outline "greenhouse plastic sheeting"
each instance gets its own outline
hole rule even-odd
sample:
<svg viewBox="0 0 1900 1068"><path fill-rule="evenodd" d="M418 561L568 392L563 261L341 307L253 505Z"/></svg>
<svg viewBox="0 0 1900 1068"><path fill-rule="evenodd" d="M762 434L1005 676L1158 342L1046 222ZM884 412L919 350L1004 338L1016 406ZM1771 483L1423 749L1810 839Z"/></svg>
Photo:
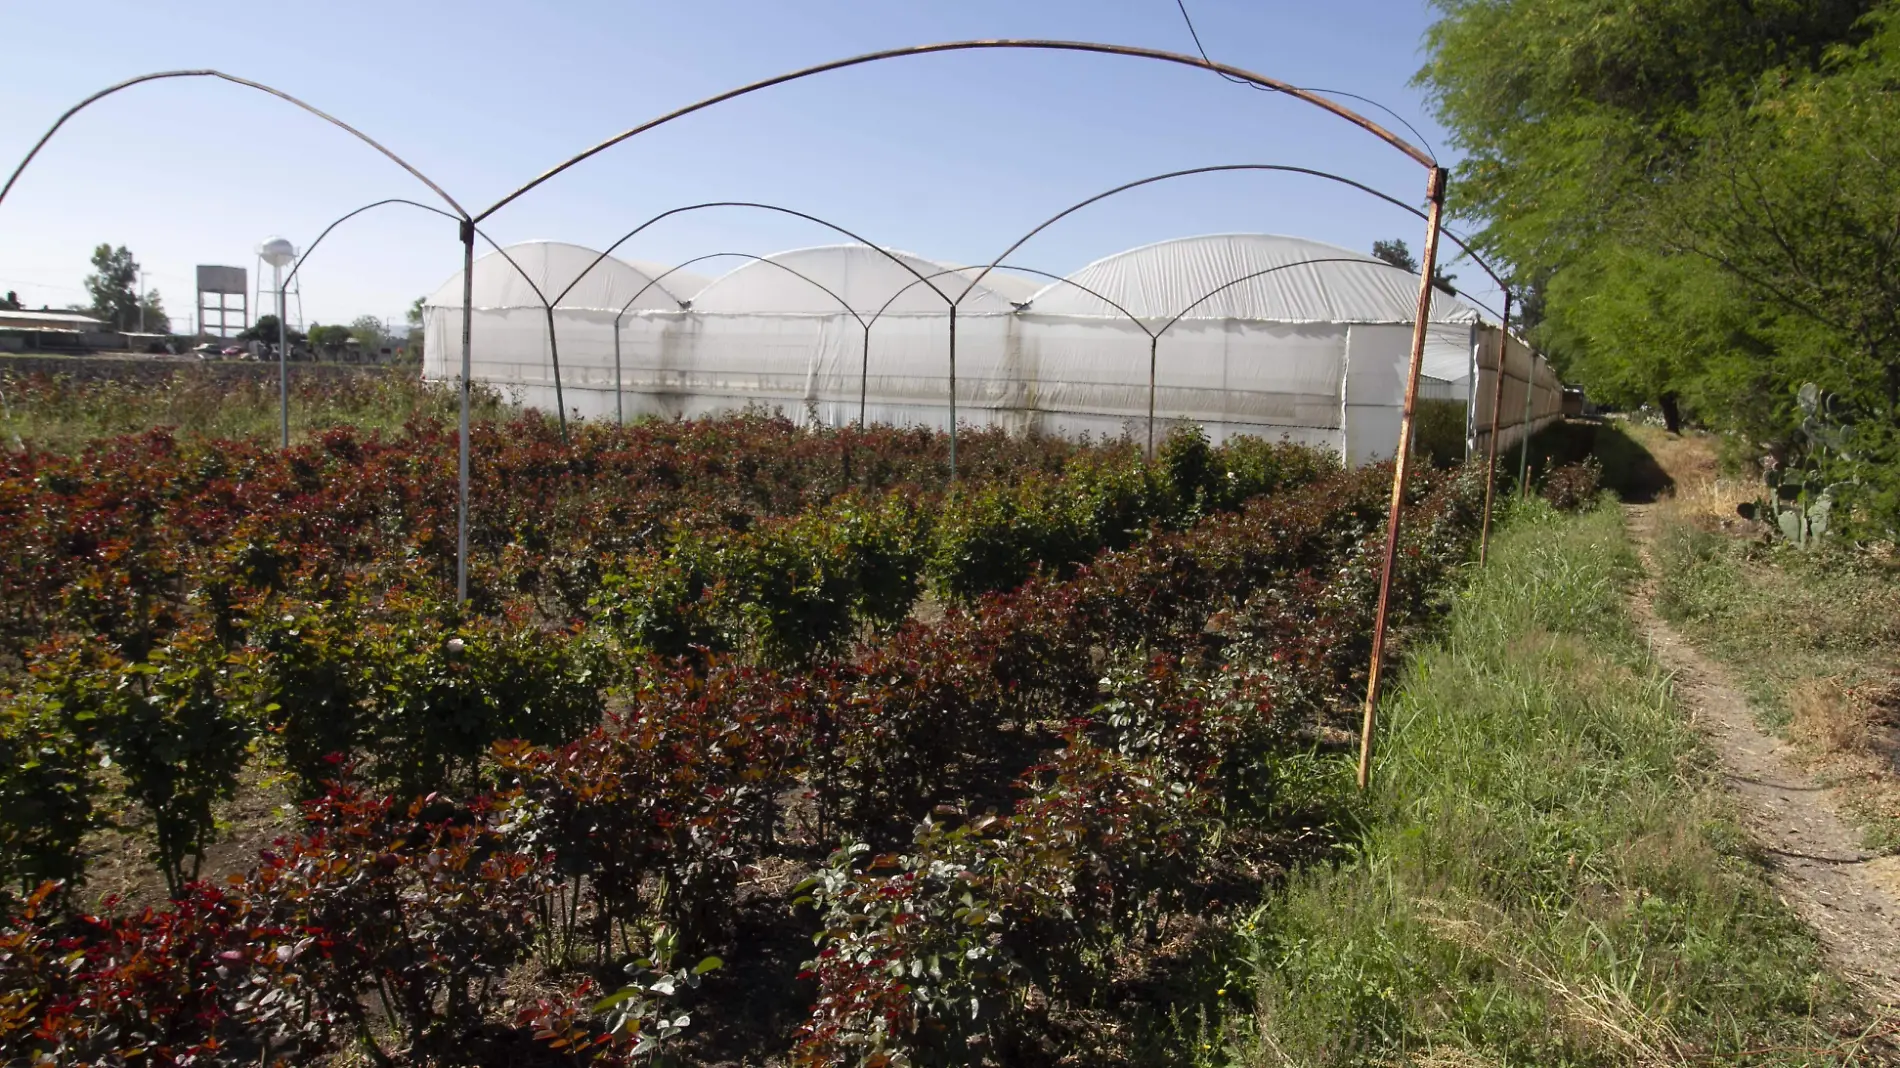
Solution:
<svg viewBox="0 0 1900 1068"><path fill-rule="evenodd" d="M1502 390L1498 410L1498 447L1501 453L1523 439L1527 432L1533 434L1562 418L1562 382L1544 358L1529 348L1523 341L1512 334L1505 349ZM1471 399L1470 447L1474 455L1481 455L1490 449L1492 410L1498 371L1498 328L1488 324L1482 327L1477 353L1479 371Z"/></svg>
<svg viewBox="0 0 1900 1068"><path fill-rule="evenodd" d="M1042 314L1123 317L1123 311L1139 319L1164 321L1185 312L1195 318L1338 323L1410 323L1415 315L1419 276L1367 255L1319 242L1275 235L1228 234L1175 239L1137 248L1098 260L1067 276L1067 282L1052 282L1036 295L1033 306ZM1429 318L1435 322L1477 323L1477 310L1438 292Z"/></svg>
<svg viewBox="0 0 1900 1068"><path fill-rule="evenodd" d="M1163 243L1108 258L1036 290L1020 276L996 274L974 287L955 314L957 419L1021 431L1147 437L1152 363L1156 435L1175 423L1201 424L1215 440L1248 433L1331 447L1357 464L1391 456L1396 445L1418 277L1331 245L1260 235L1226 235ZM588 273L554 312L555 344L550 344L547 311L504 258L492 254L477 261L472 376L539 408L555 405L553 357L558 346L563 401L585 417L693 417L755 406L778 409L797 421L839 425L858 420L946 427L950 417L950 310L920 275L954 298L980 270L949 267L912 254L847 245L790 251L744 265L680 298L649 283L666 269L608 258ZM1496 333L1465 303L1437 293L1428 330L1420 396L1464 405L1471 446L1487 440ZM426 302L425 376L453 380L460 361L460 276ZM1505 430L1522 424L1523 382L1535 378L1533 425L1560 408L1560 387L1541 360L1518 343L1506 368ZM507 250L551 298L598 256L573 246L538 243ZM1178 316L1204 294L1237 277L1287 263L1284 270L1242 282ZM1080 287L1097 291L1140 318L1134 320ZM1351 259L1348 263L1302 264L1310 259Z"/></svg>

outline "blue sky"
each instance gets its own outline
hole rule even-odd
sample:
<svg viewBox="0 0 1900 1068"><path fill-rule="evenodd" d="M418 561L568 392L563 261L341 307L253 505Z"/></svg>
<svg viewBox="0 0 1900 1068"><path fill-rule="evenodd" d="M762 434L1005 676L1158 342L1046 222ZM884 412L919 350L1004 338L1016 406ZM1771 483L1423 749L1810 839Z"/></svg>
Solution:
<svg viewBox="0 0 1900 1068"><path fill-rule="evenodd" d="M351 122L403 155L468 207L484 206L563 158L641 120L741 83L856 52L946 39L1055 37L1193 50L1173 0L700 0L694 3L192 3L188 18L169 5L93 0L84 4L10 5L8 74L0 83L0 167L9 170L61 110L109 82L152 70L210 66L273 84ZM947 261L985 261L1048 214L1117 183L1166 170L1221 163L1284 163L1338 171L1416 203L1425 173L1397 151L1303 103L1227 83L1204 71L1114 57L989 51L905 59L817 77L709 110L613 149L503 209L486 228L500 241L550 237L600 247L652 215L683 204L722 199L771 201L832 219L879 242ZM102 240L132 248L182 330L191 305L193 264L253 265L258 240L280 233L301 247L337 215L384 196L430 199L427 189L350 137L261 94L208 79L137 86L81 113L52 141L0 208L0 284L34 305L79 302L90 249ZM1404 237L1416 250L1422 226L1412 217L1325 181L1245 173L1184 179L1125 195L1070 218L1012 258L1057 273L1131 246L1200 232L1261 231L1295 234L1365 250L1376 237ZM1188 6L1213 57L1296 83L1360 92L1402 113L1445 155L1451 150L1410 82L1432 14L1424 0L1334 0L1326 4L1197 0ZM335 322L363 314L393 317L460 266L451 222L395 205L360 217L333 234L303 270L305 320ZM834 239L818 227L738 208L679 215L634 239L625 255L670 263L715 250L762 253Z"/></svg>

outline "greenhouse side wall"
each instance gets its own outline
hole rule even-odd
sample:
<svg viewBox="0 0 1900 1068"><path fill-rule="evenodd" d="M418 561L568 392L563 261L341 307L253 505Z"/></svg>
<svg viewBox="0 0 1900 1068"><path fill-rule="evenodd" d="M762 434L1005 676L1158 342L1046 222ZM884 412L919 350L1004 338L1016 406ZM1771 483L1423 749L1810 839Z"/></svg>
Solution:
<svg viewBox="0 0 1900 1068"><path fill-rule="evenodd" d="M556 314L564 400L569 413L592 419L698 417L753 408L778 411L797 422L846 426L863 415L871 422L948 428L948 316L887 314L872 327L867 362L864 327L850 314L703 314L691 311L616 313L563 308ZM1283 323L1184 319L1164 331L1156 345L1156 437L1178 424L1200 425L1215 441L1246 434L1331 448L1356 464L1388 459L1395 452L1412 333L1406 324ZM1015 432L1147 440L1150 335L1130 320L1023 313L958 316L957 419L963 424L997 426ZM528 406L551 411L556 401L546 314L540 308L477 309L474 318L473 375ZM1494 337L1465 324L1432 324L1428 330L1421 402L1457 408L1453 438L1488 441L1490 369L1481 357L1476 376L1470 374L1474 338ZM1503 441L1512 441L1521 421L1525 375L1537 376L1534 416L1542 424L1561 409L1560 387L1544 365L1517 343L1507 366ZM459 368L459 314L455 308L432 308L427 319L425 376L452 381ZM615 398L614 340L618 320L621 397Z"/></svg>

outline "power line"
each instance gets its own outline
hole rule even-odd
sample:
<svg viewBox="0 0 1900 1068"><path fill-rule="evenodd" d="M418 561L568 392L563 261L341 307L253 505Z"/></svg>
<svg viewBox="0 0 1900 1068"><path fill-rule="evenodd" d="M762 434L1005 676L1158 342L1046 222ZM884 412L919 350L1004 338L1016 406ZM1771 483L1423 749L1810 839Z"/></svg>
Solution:
<svg viewBox="0 0 1900 1068"><path fill-rule="evenodd" d="M1409 121L1397 112L1378 101L1362 95L1345 91L1306 86L1299 86L1302 91L1345 97L1365 103L1379 109L1403 125L1425 148L1435 163L1438 154L1434 145ZM1183 0L1176 0L1178 8L1199 55L1211 67L1213 63L1203 45ZM1267 92L1275 92L1279 90L1257 84L1216 69L1216 73L1223 79L1245 87Z"/></svg>

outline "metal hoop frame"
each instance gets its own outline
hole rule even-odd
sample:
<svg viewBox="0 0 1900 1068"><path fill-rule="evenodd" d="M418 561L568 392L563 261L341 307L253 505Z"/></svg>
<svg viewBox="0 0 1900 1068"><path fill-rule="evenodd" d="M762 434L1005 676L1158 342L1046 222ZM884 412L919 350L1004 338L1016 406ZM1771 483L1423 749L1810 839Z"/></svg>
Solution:
<svg viewBox="0 0 1900 1068"><path fill-rule="evenodd" d="M128 79L86 98L62 115L32 148L0 190L1 202L37 153L69 118L95 101L136 84L167 78L215 77L276 96L353 134L426 184L456 210L464 252L464 283L458 521L458 597L467 600L467 513L469 449L468 419L472 330L472 276L476 224L553 177L623 141L687 115L765 89L828 72L883 61L940 53L1000 49L1080 52L1136 58L1213 71L1303 101L1362 129L1393 147L1428 171L1426 237L1421 257L1421 279L1395 469L1361 741L1359 781L1362 790L1369 785L1376 712L1382 678L1392 576L1395 568L1418 384L1448 176L1431 155L1342 104L1285 82L1201 57L1133 46L1041 39L955 41L876 51L812 66L728 90L629 128L549 169L472 216L430 179L368 136L304 102L271 87L214 70L167 71ZM949 303L951 371L951 448L955 448L954 387L956 303Z"/></svg>

